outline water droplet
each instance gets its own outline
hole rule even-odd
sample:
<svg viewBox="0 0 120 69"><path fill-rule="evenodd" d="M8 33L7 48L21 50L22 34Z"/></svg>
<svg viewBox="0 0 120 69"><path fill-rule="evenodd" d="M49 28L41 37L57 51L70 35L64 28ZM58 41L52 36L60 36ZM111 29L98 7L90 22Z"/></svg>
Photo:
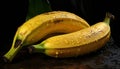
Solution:
<svg viewBox="0 0 120 69"><path fill-rule="evenodd" d="M56 54L55 56L57 59L59 52L54 53Z"/></svg>
<svg viewBox="0 0 120 69"><path fill-rule="evenodd" d="M64 40L66 44L70 43L66 40Z"/></svg>
<svg viewBox="0 0 120 69"><path fill-rule="evenodd" d="M56 56L57 55L60 53L56 52Z"/></svg>
<svg viewBox="0 0 120 69"><path fill-rule="evenodd" d="M78 39L76 42L78 45L80 43Z"/></svg>

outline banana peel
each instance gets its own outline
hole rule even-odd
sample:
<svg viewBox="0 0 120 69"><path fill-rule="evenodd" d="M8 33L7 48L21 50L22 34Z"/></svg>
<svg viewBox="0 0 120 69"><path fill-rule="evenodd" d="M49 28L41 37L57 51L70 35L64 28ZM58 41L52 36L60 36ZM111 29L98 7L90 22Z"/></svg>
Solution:
<svg viewBox="0 0 120 69"><path fill-rule="evenodd" d="M75 57L80 55L84 55L90 53L99 49L103 47L109 40L111 35L111 31L109 23L110 23L110 19L113 15L109 13L106 13L106 16L103 22L99 22L95 24L90 27L77 31L66 34L55 36L49 38L41 42L42 43L32 45L28 47L29 52L32 53L43 53L49 56L57 58Z"/></svg>

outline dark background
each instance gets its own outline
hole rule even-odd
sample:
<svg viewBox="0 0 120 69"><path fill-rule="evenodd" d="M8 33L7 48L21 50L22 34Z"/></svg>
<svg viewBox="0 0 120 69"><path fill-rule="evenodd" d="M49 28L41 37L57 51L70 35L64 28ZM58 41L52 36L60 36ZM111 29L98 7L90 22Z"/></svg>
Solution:
<svg viewBox="0 0 120 69"><path fill-rule="evenodd" d="M5 0L1 2L0 3L0 17L1 15L0 20L1 21L0 25L1 23L0 28L0 54L2 51L2 54L8 51L11 46L11 45L13 38L18 26L20 26L25 20L26 15L27 11L28 4L28 0ZM1 53L0 55L1 57Z"/></svg>
<svg viewBox="0 0 120 69"><path fill-rule="evenodd" d="M115 0L49 0L49 1L51 5L52 10L62 10L72 12L82 17L88 21L90 25L94 24L99 21L102 21L104 18L106 11L112 13L115 17L115 19L113 20L111 20L111 24L110 24L112 32L112 37L114 41L114 44L112 41L112 44L109 49L109 47L108 45L108 50L110 49L112 51L113 52L109 54L113 54L114 52L113 50L116 50L115 53L118 57L120 54L119 55L119 51L120 35L120 23L120 9L119 2L118 2ZM25 23L25 19L28 8L28 0L9 0L5 0L1 2L0 3L0 19L1 23L0 28L0 57L1 59L3 54L4 54L10 49L13 38L16 31L19 25L20 26L24 21ZM40 57L40 56L38 57L41 58L41 60L39 59L37 57L31 58L33 60L31 63L29 59L24 62L28 63L26 62L28 61L29 63L28 67L25 67L25 68L29 68L30 65L32 65L32 63L36 63L33 61L36 61L44 62L43 66L46 65L47 65L47 61L50 61L49 58L46 58L44 58L48 60L44 60L43 57L47 57L46 56ZM6 68L4 67L6 69L10 67L13 68L17 68L17 67L13 67L16 65L14 64L8 64ZM52 63L57 65L58 59L50 59L54 62L48 64L51 64L52 64ZM62 63L67 64L66 61L69 62L68 58L67 60L62 58ZM74 62L73 63L77 62L78 66L79 65L77 61L77 60L72 60L74 59L70 58L70 62ZM118 64L116 65L120 65L120 61L117 60L120 58L118 58L115 60ZM101 54L103 57L103 53L98 53L100 52L94 54L100 54L97 56L101 57ZM19 63L18 61L17 66L19 67L21 64L21 62ZM103 49L107 50L107 48L102 49L105 50ZM61 65L59 62L58 65ZM69 63L68 66L71 66ZM94 60L92 57L94 56L90 57ZM117 57L113 57L111 58L115 58ZM37 59L35 60L34 58L37 58ZM22 64L24 64L26 64L23 62ZM90 61L89 58L88 61ZM23 69L24 67L24 65L23 65ZM49 65L47 66L51 67ZM113 46L114 46L116 47L112 47ZM111 59L110 57L109 59ZM81 59L77 59L79 60ZM84 60L86 60L85 58ZM109 62L111 61L107 61ZM109 64L111 63L107 63ZM55 65L51 65L53 66ZM74 68L74 65L73 66ZM112 50L111 49L112 48Z"/></svg>

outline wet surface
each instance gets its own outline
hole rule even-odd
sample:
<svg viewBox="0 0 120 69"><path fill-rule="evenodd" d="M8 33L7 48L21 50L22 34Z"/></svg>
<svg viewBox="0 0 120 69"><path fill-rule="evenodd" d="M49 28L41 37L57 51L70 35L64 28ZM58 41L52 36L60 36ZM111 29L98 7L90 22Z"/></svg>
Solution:
<svg viewBox="0 0 120 69"><path fill-rule="evenodd" d="M1 60L0 65L0 69L120 69L120 47L116 45L113 39L111 38L110 40L104 47L97 51L90 54L86 54L88 55L81 56L70 58L57 59L55 58L49 57L43 54L29 54L24 51L26 50L21 50L21 51L11 63L3 63Z"/></svg>

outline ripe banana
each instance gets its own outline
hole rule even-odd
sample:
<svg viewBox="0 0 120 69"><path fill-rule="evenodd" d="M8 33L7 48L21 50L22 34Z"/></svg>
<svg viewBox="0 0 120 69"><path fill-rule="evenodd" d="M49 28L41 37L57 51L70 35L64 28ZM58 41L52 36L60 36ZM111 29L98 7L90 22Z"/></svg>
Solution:
<svg viewBox="0 0 120 69"><path fill-rule="evenodd" d="M8 61L12 61L12 60L17 53L23 46L27 46L28 45L33 44L39 41L44 37L49 34L54 33L68 33L83 29L84 28L90 27L88 23L82 18L72 13L64 11L51 11L53 12L49 12L38 15L30 19L24 23L19 27L18 28L14 37L11 49L4 55L5 61L8 60Z"/></svg>
<svg viewBox="0 0 120 69"><path fill-rule="evenodd" d="M99 49L104 46L104 45L109 39L111 34L110 30L111 32L109 24L110 22L111 14L109 14L107 13L104 21L103 22L99 22L95 24L90 27L83 29L79 31L72 32L67 34L60 35L51 37L45 40L39 44L36 44L28 47L29 52L32 53L37 53L35 52L39 53L37 52L43 53L49 56L59 58L71 57L75 56L82 55L92 52Z"/></svg>

